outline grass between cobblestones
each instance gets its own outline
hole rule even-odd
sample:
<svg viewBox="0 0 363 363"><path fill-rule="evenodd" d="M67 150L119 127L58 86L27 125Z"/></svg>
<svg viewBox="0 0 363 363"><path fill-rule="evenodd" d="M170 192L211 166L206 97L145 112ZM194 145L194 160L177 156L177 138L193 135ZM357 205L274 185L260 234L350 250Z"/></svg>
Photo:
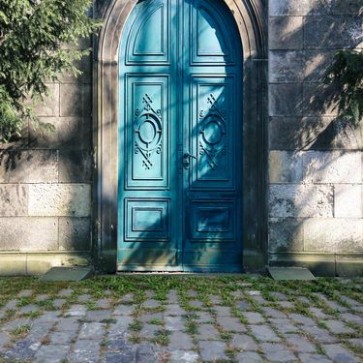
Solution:
<svg viewBox="0 0 363 363"><path fill-rule="evenodd" d="M179 322L169 323L163 318L165 314L172 317L183 315L182 334L188 336L194 347L188 349L202 356L197 362L205 361L199 348L202 338L198 332L202 324L209 328L210 340L223 342L225 349L214 362L237 362L240 356L250 349L261 357L261 361L269 361L269 354L263 344L284 342L285 346L299 358L299 351L288 339L297 335L314 345L314 355L326 358L325 341L319 340L319 335L309 331L310 323L327 334L329 339L336 339L363 361L363 310L363 279L318 278L314 281L274 281L264 276L234 275L128 275L98 276L82 282L42 282L34 277L0 278L0 363L17 362L16 356L12 361L1 354L8 349L15 349L16 342L26 338L32 327L32 323L48 312L69 320L75 317L80 327L95 324L91 314L100 313L98 322L106 332L119 322L115 311L120 305L125 309L130 306L130 323L126 326L129 344L149 343L161 347L159 362L169 362L170 353L167 349L177 328L167 326ZM18 325L8 328L10 340L1 347L1 327L18 320ZM107 354L110 342L106 336L99 340L100 354ZM250 338L250 348L234 344L234 340ZM54 326L40 343L44 345L51 344L50 334L58 331ZM272 322L274 318L285 324L287 320L293 325L282 327ZM167 313L168 308L180 308L184 313ZM222 321L226 315L230 320L230 327ZM265 325L267 330L259 332L257 328ZM342 313L347 315L340 326ZM110 316L101 314L110 311ZM75 337L69 344L76 343ZM333 332L331 326L338 326ZM258 337L259 333L266 336Z"/></svg>

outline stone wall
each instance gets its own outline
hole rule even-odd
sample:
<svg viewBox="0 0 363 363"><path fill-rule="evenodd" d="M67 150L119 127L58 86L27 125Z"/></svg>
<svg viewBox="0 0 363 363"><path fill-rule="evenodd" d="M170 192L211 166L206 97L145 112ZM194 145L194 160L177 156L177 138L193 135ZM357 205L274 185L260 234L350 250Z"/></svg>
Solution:
<svg viewBox="0 0 363 363"><path fill-rule="evenodd" d="M91 185L92 163L92 140L91 57L86 57L78 64L83 73L78 79L70 75L61 76L60 82L49 83L49 94L42 103L36 106L36 111L43 123L48 123L54 126L55 132L48 133L28 127L24 130L22 139L1 146L0 155L0 275L11 274L33 274L42 273L54 265L65 265L86 264L90 257L91 243ZM90 47L90 41L84 41L79 45L83 50Z"/></svg>
<svg viewBox="0 0 363 363"><path fill-rule="evenodd" d="M363 8L363 0L269 0L269 183L269 244L270 264L295 264L309 266L320 273L331 274L363 273L362 167L363 126L355 128L338 118L336 105L327 102L327 94L332 90L322 83L324 71L337 50L361 48L363 39L355 37L352 30L362 28L362 17L358 18L359 10Z"/></svg>

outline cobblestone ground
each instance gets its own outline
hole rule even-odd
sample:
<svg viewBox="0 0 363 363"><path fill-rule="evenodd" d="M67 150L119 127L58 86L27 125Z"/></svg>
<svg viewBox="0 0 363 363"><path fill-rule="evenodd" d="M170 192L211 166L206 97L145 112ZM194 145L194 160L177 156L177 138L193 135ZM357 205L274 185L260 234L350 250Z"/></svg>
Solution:
<svg viewBox="0 0 363 363"><path fill-rule="evenodd" d="M0 362L59 362L63 363L90 362L124 363L141 362L248 362L363 362L363 302L338 291L328 294L321 292L310 292L305 295L297 294L292 285L283 291L269 291L267 282L258 287L251 282L235 281L233 287L209 294L208 288L198 292L191 286L185 290L170 289L163 295L151 290L146 290L139 293L118 293L107 290L102 292L102 297L95 297L89 289L63 288L53 293L43 294L30 289L23 289L0 308ZM356 292L362 293L361 283L356 283Z"/></svg>

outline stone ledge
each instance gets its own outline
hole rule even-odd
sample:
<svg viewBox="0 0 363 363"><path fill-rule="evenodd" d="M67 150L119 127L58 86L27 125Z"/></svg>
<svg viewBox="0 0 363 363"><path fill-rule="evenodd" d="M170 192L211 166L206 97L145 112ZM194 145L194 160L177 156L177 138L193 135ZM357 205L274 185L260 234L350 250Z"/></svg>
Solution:
<svg viewBox="0 0 363 363"><path fill-rule="evenodd" d="M351 254L307 253L277 253L271 254L270 252L269 266L292 266L308 268L316 276L349 276L354 277L363 276L363 254Z"/></svg>
<svg viewBox="0 0 363 363"><path fill-rule="evenodd" d="M49 252L45 253L0 253L0 276L12 276L35 275L40 275L48 271L51 267L60 266L86 266L90 264L90 254L86 252L70 253Z"/></svg>

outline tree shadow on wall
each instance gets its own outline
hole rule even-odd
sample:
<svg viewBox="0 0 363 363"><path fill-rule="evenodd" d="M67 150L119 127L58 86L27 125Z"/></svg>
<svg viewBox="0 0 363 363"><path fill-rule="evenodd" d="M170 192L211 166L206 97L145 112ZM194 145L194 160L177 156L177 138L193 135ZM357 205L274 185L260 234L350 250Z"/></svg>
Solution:
<svg viewBox="0 0 363 363"><path fill-rule="evenodd" d="M356 127L340 115L340 95L345 91L334 84L324 84L324 75L336 52L341 49L354 49L362 46L362 2L338 0L334 1L327 0L316 2L292 2L288 5L276 1L270 9L271 44L272 48L270 63L271 100L275 115L270 119L270 151L285 153L284 171L278 176L278 171L270 170L271 184L270 201L270 251L272 258L278 258L288 263L297 258L298 263L303 264L297 254L305 252L317 255L330 254L334 260L333 270L317 257L311 266L320 274L333 273L338 274L336 254L350 253L348 246L355 245L351 253L362 252L362 235L355 231L354 220L361 217L353 213L344 215L353 220L351 227L335 204L339 197L343 199L348 190L341 187L341 183L360 183L361 177L354 177L360 170L351 170L344 165L350 162L344 158L350 155L358 161L354 164L358 167L363 143L362 138L362 122ZM273 189L278 187L273 183L286 183L286 196L291 186L311 188L311 192L303 195L305 199L298 201L298 194L291 198L283 197L286 209L276 219L272 209L279 203ZM313 200L322 184L329 189L327 198L322 202L330 204L331 211L324 211ZM303 205L312 205L316 204L309 212L299 214L299 209L304 210ZM274 89L286 87L288 92L278 94ZM286 86L274 86L275 82L290 84ZM296 165L300 165L302 172L296 172ZM307 226L315 220L318 226ZM304 6L311 6L308 10Z"/></svg>

